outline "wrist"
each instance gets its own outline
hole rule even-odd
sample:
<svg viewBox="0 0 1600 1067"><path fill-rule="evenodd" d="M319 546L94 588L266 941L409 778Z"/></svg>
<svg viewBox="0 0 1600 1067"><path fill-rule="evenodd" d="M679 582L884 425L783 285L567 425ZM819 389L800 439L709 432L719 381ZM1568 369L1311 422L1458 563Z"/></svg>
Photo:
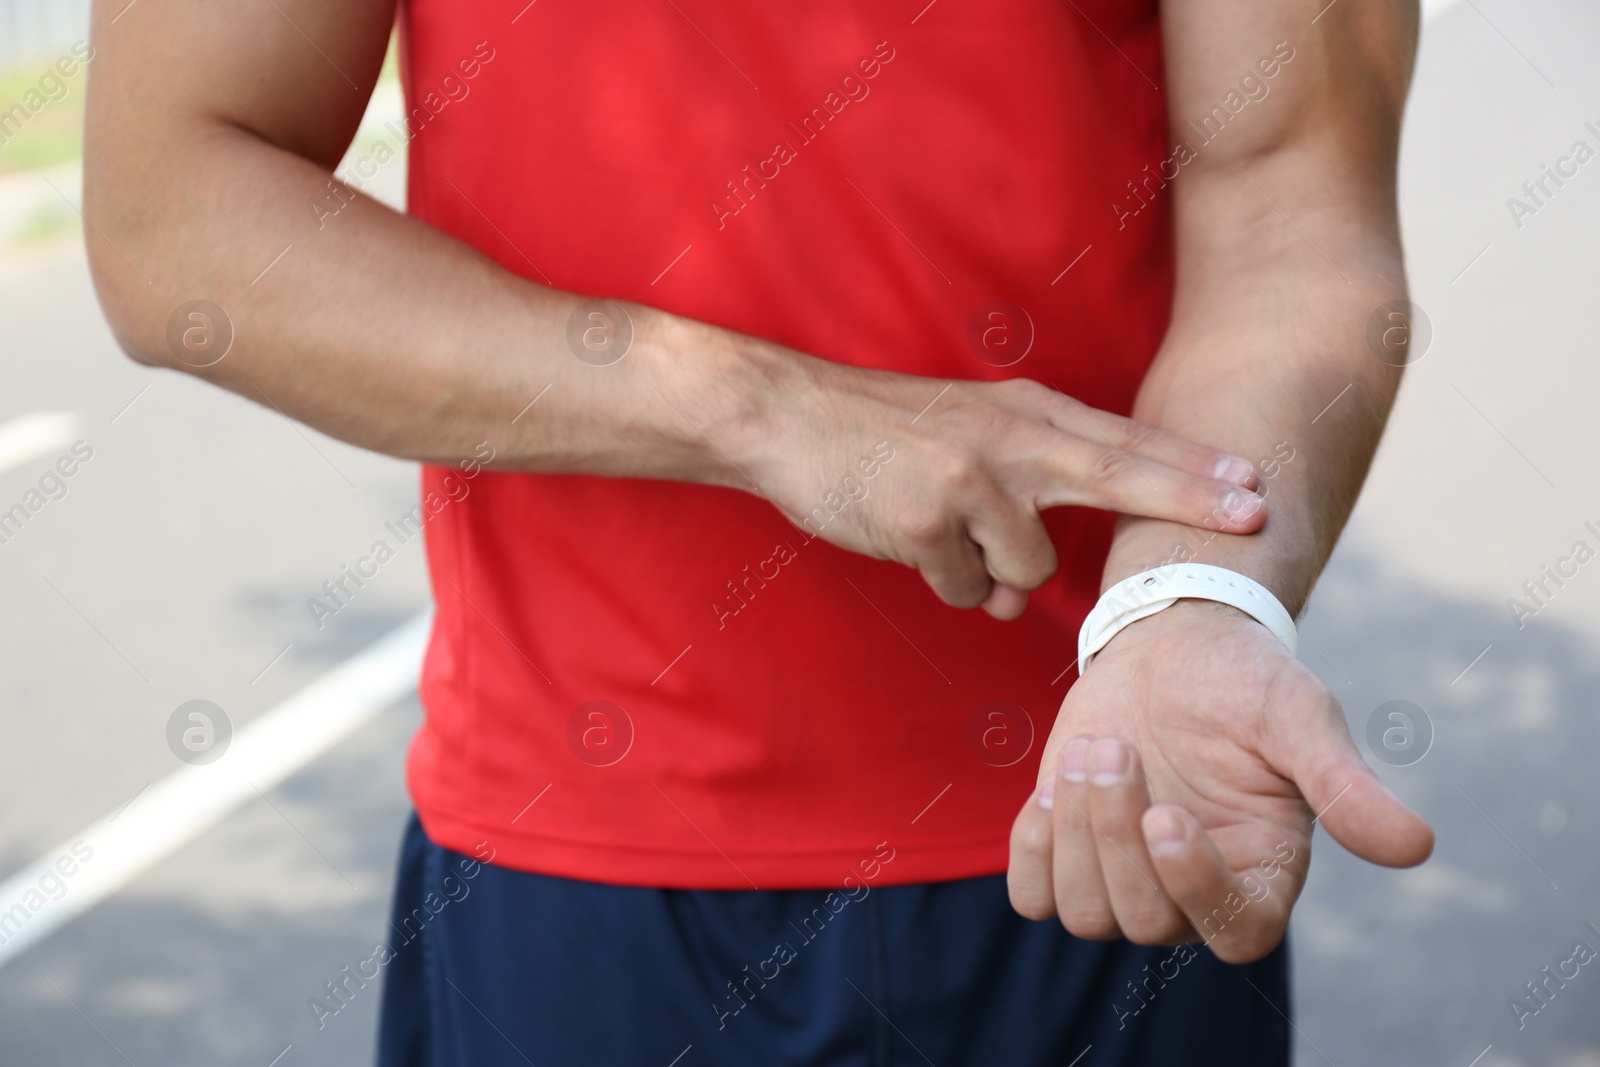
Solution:
<svg viewBox="0 0 1600 1067"><path fill-rule="evenodd" d="M767 341L726 332L717 340L720 387L726 394L713 437L732 462L767 495L780 498L792 492L819 488L810 483L827 469L842 463L847 470L856 446L865 448L908 418L882 395L884 373L817 358ZM751 488L741 477L739 487Z"/></svg>
<svg viewBox="0 0 1600 1067"><path fill-rule="evenodd" d="M1329 554L1305 528L1302 509L1290 494L1272 492L1271 467L1266 465L1259 494L1270 497L1274 509L1265 527L1251 535L1236 535L1149 518L1126 516L1119 517L1111 551L1102 572L1101 588L1102 594L1133 575L1146 571L1193 563L1224 567L1247 576L1271 591L1292 616L1298 617Z"/></svg>
<svg viewBox="0 0 1600 1067"><path fill-rule="evenodd" d="M1206 564L1181 563L1136 574L1107 590L1086 617L1080 630L1078 644L1080 673L1086 672L1096 656L1124 630L1145 620L1179 611L1179 619L1195 617L1183 604L1199 601L1214 619L1214 606L1232 607L1283 644L1293 655L1298 636L1293 617L1269 589L1238 571Z"/></svg>
<svg viewBox="0 0 1600 1067"><path fill-rule="evenodd" d="M821 361L769 341L726 332L713 342L717 352L714 362L719 383L706 386L723 394L714 436L729 458L743 473L738 485L750 490L752 480L765 495L779 486L786 465L793 465L797 457L810 454L806 435L819 433L827 409L821 398L826 391L820 379L828 366Z"/></svg>
<svg viewBox="0 0 1600 1067"><path fill-rule="evenodd" d="M1270 632L1256 620L1241 610L1220 602L1184 598L1163 611L1127 624L1097 653L1096 660L1111 654L1120 655L1132 652L1139 646L1173 630L1198 627L1238 626L1248 633L1251 628L1270 638Z"/></svg>
<svg viewBox="0 0 1600 1067"><path fill-rule="evenodd" d="M757 492L761 479L757 469L780 416L778 410L804 382L798 362L804 357L766 341L665 312L639 308L644 324L640 331L641 363L648 366L642 399L661 413L661 425L672 447L685 449L695 458L685 480Z"/></svg>

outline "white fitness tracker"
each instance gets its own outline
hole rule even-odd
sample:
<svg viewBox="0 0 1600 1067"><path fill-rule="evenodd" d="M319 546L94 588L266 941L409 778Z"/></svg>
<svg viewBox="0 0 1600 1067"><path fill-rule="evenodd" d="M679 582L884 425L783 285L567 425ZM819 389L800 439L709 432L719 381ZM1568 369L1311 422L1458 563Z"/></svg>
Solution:
<svg viewBox="0 0 1600 1067"><path fill-rule="evenodd" d="M1125 626L1163 610L1181 599L1203 599L1227 604L1258 620L1286 645L1292 654L1297 651L1297 632L1292 615L1268 589L1243 574L1221 567L1195 563L1167 565L1136 574L1104 592L1083 623L1078 641L1078 664L1081 677L1096 654Z"/></svg>

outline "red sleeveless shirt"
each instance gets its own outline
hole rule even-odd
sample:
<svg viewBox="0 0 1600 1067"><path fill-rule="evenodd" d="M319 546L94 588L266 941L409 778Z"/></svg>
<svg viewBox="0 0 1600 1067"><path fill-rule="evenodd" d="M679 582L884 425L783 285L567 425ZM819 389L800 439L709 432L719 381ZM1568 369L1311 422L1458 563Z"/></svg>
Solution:
<svg viewBox="0 0 1600 1067"><path fill-rule="evenodd" d="M1156 0L721 3L716 0L406 0L402 18L411 213L533 281L580 293L633 300L851 364L945 379L1037 378L1097 407L1126 413L1169 319L1172 279L1169 191L1156 171L1168 152ZM1031 790L1040 749L1073 672L1076 629L1097 594L1111 516L1072 508L1046 515L1062 568L1013 623L942 605L915 571L812 541L765 502L738 491L668 482L495 472L492 460L472 478L453 468L424 468L428 557L438 609L420 688L426 719L410 750L407 780L424 826L435 843L471 853L486 841L500 865L573 878L664 887L775 888L837 885L851 874L885 883L952 879L1004 871L1010 823ZM863 442L861 479L896 463L891 442Z"/></svg>

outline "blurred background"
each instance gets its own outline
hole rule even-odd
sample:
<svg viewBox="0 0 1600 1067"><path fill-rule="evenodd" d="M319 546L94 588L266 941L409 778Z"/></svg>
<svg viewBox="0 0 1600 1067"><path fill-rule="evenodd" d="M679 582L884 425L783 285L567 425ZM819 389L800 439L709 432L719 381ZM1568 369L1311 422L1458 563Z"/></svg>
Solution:
<svg viewBox="0 0 1600 1067"><path fill-rule="evenodd" d="M79 162L84 71L41 82L87 33L87 0L0 0L0 648L0 1064L332 1065L370 1062L379 987L345 978L385 935L387 893L405 814L402 752L420 716L413 687L429 599L419 543L410 543L319 629L304 606L416 499L414 467L349 447L192 379L141 369L120 356L96 306L82 251ZM1396 874L1353 861L1324 836L1293 926L1298 1064L1600 1067L1600 958L1600 885L1600 469L1600 343L1600 64L1600 10L1589 0L1463 0L1429 4L1402 157L1401 200L1416 316L1411 370L1368 488L1303 622L1303 657L1343 699L1355 734L1388 785L1438 827L1439 850L1424 868ZM402 108L393 69L387 69L351 157L366 153ZM404 157L383 166L365 190L403 207ZM1591 150L1541 193L1525 192L1582 141Z"/></svg>

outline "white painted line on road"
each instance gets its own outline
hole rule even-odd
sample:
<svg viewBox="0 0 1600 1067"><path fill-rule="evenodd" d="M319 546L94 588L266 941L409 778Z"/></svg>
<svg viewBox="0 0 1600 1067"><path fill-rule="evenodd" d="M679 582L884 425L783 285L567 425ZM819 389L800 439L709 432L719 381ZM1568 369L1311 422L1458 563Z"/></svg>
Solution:
<svg viewBox="0 0 1600 1067"><path fill-rule="evenodd" d="M212 765L182 767L153 784L126 807L70 837L0 884L0 968L47 935L129 884L137 876L223 820L248 801L297 772L415 689L431 619L431 611L422 613L262 715L237 733L225 755ZM62 857L77 857L72 875L57 865Z"/></svg>
<svg viewBox="0 0 1600 1067"><path fill-rule="evenodd" d="M51 453L65 450L82 436L83 420L79 415L71 413L33 413L0 424L0 473L9 470Z"/></svg>

